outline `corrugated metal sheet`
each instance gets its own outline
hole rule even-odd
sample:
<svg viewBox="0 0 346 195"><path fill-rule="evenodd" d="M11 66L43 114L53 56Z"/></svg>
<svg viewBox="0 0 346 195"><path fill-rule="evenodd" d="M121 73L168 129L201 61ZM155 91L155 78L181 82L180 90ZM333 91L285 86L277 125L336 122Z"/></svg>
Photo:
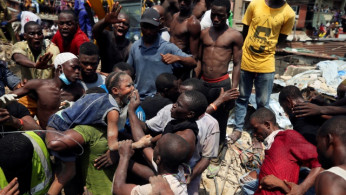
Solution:
<svg viewBox="0 0 346 195"><path fill-rule="evenodd" d="M291 48L303 48L314 51L316 54L327 55L332 56L330 55L335 55L343 58L346 53L346 42L342 41L329 41L327 42L291 42Z"/></svg>

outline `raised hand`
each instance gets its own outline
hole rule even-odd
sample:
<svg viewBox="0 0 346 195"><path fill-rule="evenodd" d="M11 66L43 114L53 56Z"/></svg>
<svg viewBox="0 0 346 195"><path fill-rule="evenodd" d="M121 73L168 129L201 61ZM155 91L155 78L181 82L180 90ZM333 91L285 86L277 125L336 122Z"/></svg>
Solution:
<svg viewBox="0 0 346 195"><path fill-rule="evenodd" d="M49 61L52 59L53 55L54 54L52 54L48 52L49 53L47 53L42 56L40 56L40 57L36 64L35 63L35 68L40 69L45 69L53 67L53 65L52 64L48 65Z"/></svg>
<svg viewBox="0 0 346 195"><path fill-rule="evenodd" d="M120 11L122 8L122 6L118 3L120 2L116 2L113 6L110 12L106 14L105 18L105 22L111 24L117 23L126 20L124 19L118 19L118 15Z"/></svg>

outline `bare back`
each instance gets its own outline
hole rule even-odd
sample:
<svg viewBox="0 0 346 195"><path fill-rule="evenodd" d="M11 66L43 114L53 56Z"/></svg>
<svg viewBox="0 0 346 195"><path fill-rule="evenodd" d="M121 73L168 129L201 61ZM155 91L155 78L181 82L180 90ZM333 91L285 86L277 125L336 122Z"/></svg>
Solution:
<svg viewBox="0 0 346 195"><path fill-rule="evenodd" d="M54 79L34 79L27 82L22 88L18 89L12 92L20 96L26 95L29 93L34 93L37 98L37 116L41 127L44 129L46 128L48 120L50 116L58 111L62 100L62 91L63 91ZM78 85L77 85L73 91L79 91L79 87L83 87Z"/></svg>
<svg viewBox="0 0 346 195"><path fill-rule="evenodd" d="M200 55L200 59L202 64L202 68L203 76L207 78L213 79L218 78L226 74L227 74L229 64L233 56L233 61L234 65L240 64L242 50L243 40L242 35L237 31L231 28L228 28L220 32L217 31L212 27L206 29L201 32L201 36Z"/></svg>
<svg viewBox="0 0 346 195"><path fill-rule="evenodd" d="M189 18L183 19L182 20L179 16L179 12L173 15L173 17L172 22L170 26L170 36L171 34L170 42L174 43L174 44L186 53L196 56L198 55L198 45L200 33L200 24L196 17L192 14Z"/></svg>

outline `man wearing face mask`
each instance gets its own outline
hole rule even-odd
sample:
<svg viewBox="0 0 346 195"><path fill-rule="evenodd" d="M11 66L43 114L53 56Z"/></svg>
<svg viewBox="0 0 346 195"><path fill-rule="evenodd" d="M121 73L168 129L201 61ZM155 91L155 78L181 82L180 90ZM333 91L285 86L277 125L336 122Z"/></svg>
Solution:
<svg viewBox="0 0 346 195"><path fill-rule="evenodd" d="M75 96L80 96L83 90L81 85L76 81L80 79L80 67L78 58L74 54L70 53L62 53L58 54L54 62L55 69L55 77L52 79L37 79L29 80L23 87L13 91L11 94L5 94L0 98L4 101L8 100L11 101L17 97L21 97L26 95L32 93L36 95L35 99L37 99L37 115L40 125L44 129L46 129L48 118L53 114L58 111L61 101L66 99L61 98L61 94L64 90L73 91Z"/></svg>

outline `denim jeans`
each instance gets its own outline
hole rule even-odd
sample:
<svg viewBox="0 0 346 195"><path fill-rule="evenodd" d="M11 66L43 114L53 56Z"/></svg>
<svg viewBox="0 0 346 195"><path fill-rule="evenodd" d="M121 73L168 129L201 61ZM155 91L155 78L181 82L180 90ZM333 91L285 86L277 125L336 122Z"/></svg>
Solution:
<svg viewBox="0 0 346 195"><path fill-rule="evenodd" d="M257 109L263 107L268 107L269 105L270 95L272 91L274 78L274 72L270 73L258 73L241 70L239 83L240 95L236 101L235 110L235 130L242 131L243 129L245 116L246 116L248 102L250 97L253 85L255 85L256 97Z"/></svg>

